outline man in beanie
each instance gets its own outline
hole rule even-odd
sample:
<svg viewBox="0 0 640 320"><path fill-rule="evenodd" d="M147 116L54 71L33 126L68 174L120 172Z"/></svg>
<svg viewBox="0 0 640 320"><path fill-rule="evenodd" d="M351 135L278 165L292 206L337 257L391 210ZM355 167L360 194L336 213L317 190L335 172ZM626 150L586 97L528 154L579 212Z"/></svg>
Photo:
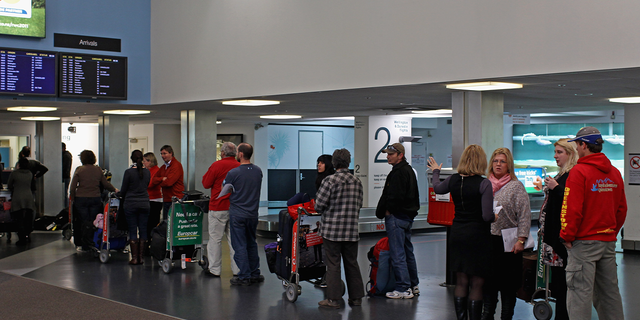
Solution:
<svg viewBox="0 0 640 320"><path fill-rule="evenodd" d="M385 226L389 242L389 253L396 281L395 291L385 293L387 297L393 299L409 299L419 294L417 268L416 262L411 241L411 230L414 219L420 207L419 196L416 174L406 160L404 146L399 143L394 143L381 152L387 153L387 162L394 167L387 177L382 194L377 206L376 215L379 219L385 219Z"/></svg>
<svg viewBox="0 0 640 320"><path fill-rule="evenodd" d="M579 159L567 179L561 213L561 231L559 240L565 244L568 252L568 261L566 269L567 287L567 306L570 319L591 319L591 304L595 306L600 319L624 319L622 304L618 286L615 247L617 236L626 218L627 208L624 186L624 182L618 169L612 166L610 161L601 151L604 142L600 133L595 127L583 127L571 141L576 142Z"/></svg>

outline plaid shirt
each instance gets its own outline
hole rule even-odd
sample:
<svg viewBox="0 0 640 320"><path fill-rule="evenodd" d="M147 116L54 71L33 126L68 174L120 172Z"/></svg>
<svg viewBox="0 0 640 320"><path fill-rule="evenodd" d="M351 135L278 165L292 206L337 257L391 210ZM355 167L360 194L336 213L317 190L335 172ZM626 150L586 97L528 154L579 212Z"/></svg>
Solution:
<svg viewBox="0 0 640 320"><path fill-rule="evenodd" d="M322 214L320 233L322 237L332 241L359 241L358 223L359 217L359 211L363 203L363 187L361 181L346 169L339 169L336 173L325 178L322 183L317 193L315 209Z"/></svg>

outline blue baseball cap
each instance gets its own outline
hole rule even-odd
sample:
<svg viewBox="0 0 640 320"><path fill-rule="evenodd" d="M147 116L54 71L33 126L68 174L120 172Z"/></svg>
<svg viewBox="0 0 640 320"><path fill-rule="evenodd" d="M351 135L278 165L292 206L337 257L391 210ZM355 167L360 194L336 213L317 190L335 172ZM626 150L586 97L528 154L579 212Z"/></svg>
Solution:
<svg viewBox="0 0 640 320"><path fill-rule="evenodd" d="M602 136L599 130L594 127L590 126L586 127L584 127L579 130L574 139L568 140L569 142L578 141L582 141L588 143L597 145L599 144L597 140L602 138Z"/></svg>

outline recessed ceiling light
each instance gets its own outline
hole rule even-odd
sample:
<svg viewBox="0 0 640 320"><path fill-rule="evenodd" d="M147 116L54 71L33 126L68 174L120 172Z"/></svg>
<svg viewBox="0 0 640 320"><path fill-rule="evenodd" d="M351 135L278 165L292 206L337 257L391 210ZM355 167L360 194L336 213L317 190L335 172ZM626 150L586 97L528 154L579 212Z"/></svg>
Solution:
<svg viewBox="0 0 640 320"><path fill-rule="evenodd" d="M218 120L217 119L216 124L222 124L222 121Z"/></svg>
<svg viewBox="0 0 640 320"><path fill-rule="evenodd" d="M613 98L609 99L610 102L619 103L640 103L640 97L623 97L621 98Z"/></svg>
<svg viewBox="0 0 640 320"><path fill-rule="evenodd" d="M37 116L33 116L31 117L21 117L21 120L32 121L51 121L60 120L60 117L49 117Z"/></svg>
<svg viewBox="0 0 640 320"><path fill-rule="evenodd" d="M438 109L436 110L416 110L412 111L413 115L413 117L419 117L438 118L451 117L452 115L452 110L448 109Z"/></svg>
<svg viewBox="0 0 640 320"><path fill-rule="evenodd" d="M262 115L264 116L260 116L260 118L265 119L298 119L303 117L299 115Z"/></svg>
<svg viewBox="0 0 640 320"><path fill-rule="evenodd" d="M148 114L151 112L148 110L108 110L103 112L104 114L123 115L133 115Z"/></svg>
<svg viewBox="0 0 640 320"><path fill-rule="evenodd" d="M221 103L225 105L244 106L259 106L276 105L280 104L280 101L268 100L233 100L229 101L224 101Z"/></svg>
<svg viewBox="0 0 640 320"><path fill-rule="evenodd" d="M452 84L446 85L446 88L451 89L463 90L480 91L498 90L513 89L518 89L523 87L523 85L515 83L493 82L476 82L474 83L468 83Z"/></svg>
<svg viewBox="0 0 640 320"><path fill-rule="evenodd" d="M18 106L16 107L11 107L7 108L8 111L29 112L39 112L56 111L57 109L56 107L52 107L32 106Z"/></svg>

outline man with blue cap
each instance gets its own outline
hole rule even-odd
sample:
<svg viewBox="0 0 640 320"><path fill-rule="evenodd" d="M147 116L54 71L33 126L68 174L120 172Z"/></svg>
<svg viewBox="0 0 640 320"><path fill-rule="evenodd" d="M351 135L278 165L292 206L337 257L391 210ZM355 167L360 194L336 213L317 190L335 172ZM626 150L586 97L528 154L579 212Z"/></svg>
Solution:
<svg viewBox="0 0 640 320"><path fill-rule="evenodd" d="M564 243L568 252L568 261L566 269L567 290L567 307L570 319L591 319L591 304L595 306L599 319L624 319L622 304L618 285L615 247L617 236L626 218L627 208L623 179L618 169L612 166L610 160L601 152L604 143L600 131L593 127L583 127L572 140L576 143L579 159L569 175L566 184L561 212L561 225L560 242Z"/></svg>

